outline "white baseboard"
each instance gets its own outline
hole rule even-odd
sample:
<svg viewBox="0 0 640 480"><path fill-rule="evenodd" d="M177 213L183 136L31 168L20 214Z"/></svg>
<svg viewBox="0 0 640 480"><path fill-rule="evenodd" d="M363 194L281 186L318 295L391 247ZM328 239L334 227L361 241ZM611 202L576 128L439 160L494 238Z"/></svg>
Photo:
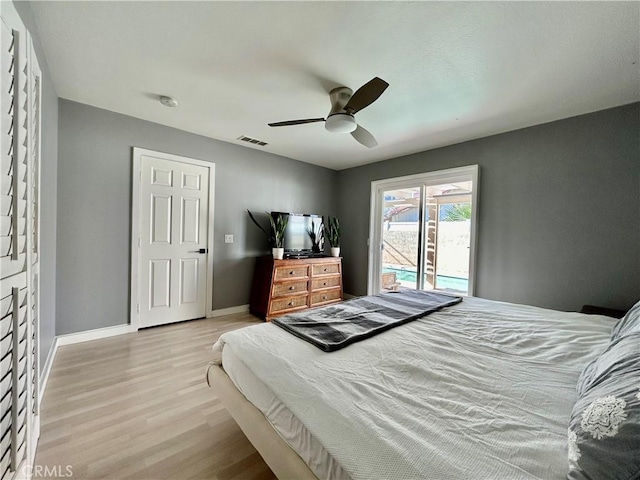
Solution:
<svg viewBox="0 0 640 480"><path fill-rule="evenodd" d="M102 328L75 333L56 336L57 346L69 345L94 340L101 339L124 334L136 332L137 330L135 327L129 324L115 326Z"/></svg>
<svg viewBox="0 0 640 480"><path fill-rule="evenodd" d="M75 344L87 341L110 337L118 335L138 331L130 325L121 325L119 326L102 328L81 332L55 336L51 347L40 376L40 383L39 396L41 402L43 397L54 361L59 346Z"/></svg>
<svg viewBox="0 0 640 480"><path fill-rule="evenodd" d="M249 304L244 304L246 305L241 305L237 306L214 310L211 313L210 317L216 317L233 314L244 313L249 311Z"/></svg>
<svg viewBox="0 0 640 480"><path fill-rule="evenodd" d="M42 371L40 375L39 390L39 396L41 402L42 400L51 370L56 353L57 353L58 345L57 337L54 337L51 347Z"/></svg>

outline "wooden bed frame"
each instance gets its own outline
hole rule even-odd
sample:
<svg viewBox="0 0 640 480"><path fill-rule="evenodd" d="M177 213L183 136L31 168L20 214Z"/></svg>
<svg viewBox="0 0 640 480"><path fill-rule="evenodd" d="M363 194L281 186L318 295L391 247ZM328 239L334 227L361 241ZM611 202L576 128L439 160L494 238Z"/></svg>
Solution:
<svg viewBox="0 0 640 480"><path fill-rule="evenodd" d="M296 452L285 442L262 412L258 409L240 392L221 366L212 363L208 364L206 376L208 385L213 388L216 394L243 432L278 478L282 480L292 479L299 480L317 480L316 476Z"/></svg>

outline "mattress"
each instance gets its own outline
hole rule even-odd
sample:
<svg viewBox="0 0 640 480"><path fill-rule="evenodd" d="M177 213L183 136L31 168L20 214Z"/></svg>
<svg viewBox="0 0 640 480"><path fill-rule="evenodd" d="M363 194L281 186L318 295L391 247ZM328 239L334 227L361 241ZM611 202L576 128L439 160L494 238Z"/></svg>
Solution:
<svg viewBox="0 0 640 480"><path fill-rule="evenodd" d="M223 352L223 365L228 372L229 353L253 375L234 379L246 395L266 415L280 433L297 450L288 437L296 437L296 429L321 449L306 454L339 467L343 475L356 479L438 479L547 480L567 477L567 424L575 397L576 380L583 366L605 348L613 323L609 317L581 315L467 297L462 303L333 353L325 353L269 323L225 333L213 348ZM258 385L255 378L267 389L257 396L250 385ZM281 428L294 417L306 430L299 427ZM278 419L272 411L288 411L289 420ZM325 468L318 476L332 478Z"/></svg>
<svg viewBox="0 0 640 480"><path fill-rule="evenodd" d="M232 348L225 348L222 353L222 361L225 371L234 384L245 397L264 414L276 431L305 462L319 479L348 480L351 478L311 434L302 423L278 398L272 391L251 372L233 352Z"/></svg>

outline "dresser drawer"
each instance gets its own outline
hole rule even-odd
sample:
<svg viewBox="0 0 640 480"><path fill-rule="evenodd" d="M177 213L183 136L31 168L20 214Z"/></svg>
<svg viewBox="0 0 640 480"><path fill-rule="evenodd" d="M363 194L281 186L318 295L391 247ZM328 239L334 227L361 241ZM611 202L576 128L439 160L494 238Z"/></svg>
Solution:
<svg viewBox="0 0 640 480"><path fill-rule="evenodd" d="M301 281L297 282L286 282L273 285L273 291L272 296L277 297L294 294L307 291L307 281Z"/></svg>
<svg viewBox="0 0 640 480"><path fill-rule="evenodd" d="M308 266L293 266L289 267L283 266L275 268L275 279L276 281L280 280L302 278L308 277Z"/></svg>
<svg viewBox="0 0 640 480"><path fill-rule="evenodd" d="M340 263L327 263L325 264L316 264L312 265L313 276L319 275L338 274L340 271Z"/></svg>
<svg viewBox="0 0 640 480"><path fill-rule="evenodd" d="M327 288L336 287L340 286L341 279L340 276L332 276L334 277L329 277L314 279L312 282L312 290L318 290Z"/></svg>
<svg viewBox="0 0 640 480"><path fill-rule="evenodd" d="M275 314L284 311L294 309L298 309L301 307L307 307L308 295L300 295L296 296L277 299L272 300L269 314Z"/></svg>
<svg viewBox="0 0 640 480"><path fill-rule="evenodd" d="M341 290L337 289L335 290L313 293L311 296L311 304L312 306L328 302L337 301L342 299Z"/></svg>
<svg viewBox="0 0 640 480"><path fill-rule="evenodd" d="M274 259L272 255L257 257L250 297L250 312L268 321L276 317L299 311L304 311L308 308L333 304L343 299L342 282L342 259L338 257L325 257Z"/></svg>

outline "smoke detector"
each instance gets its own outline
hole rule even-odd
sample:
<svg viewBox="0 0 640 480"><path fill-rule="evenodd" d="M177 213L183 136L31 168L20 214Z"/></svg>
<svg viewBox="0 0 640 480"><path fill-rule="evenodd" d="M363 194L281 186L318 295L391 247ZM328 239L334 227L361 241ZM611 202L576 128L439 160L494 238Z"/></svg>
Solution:
<svg viewBox="0 0 640 480"><path fill-rule="evenodd" d="M163 96L160 96L160 102L165 106L173 108L178 106L178 100L172 97L168 96L161 95Z"/></svg>

